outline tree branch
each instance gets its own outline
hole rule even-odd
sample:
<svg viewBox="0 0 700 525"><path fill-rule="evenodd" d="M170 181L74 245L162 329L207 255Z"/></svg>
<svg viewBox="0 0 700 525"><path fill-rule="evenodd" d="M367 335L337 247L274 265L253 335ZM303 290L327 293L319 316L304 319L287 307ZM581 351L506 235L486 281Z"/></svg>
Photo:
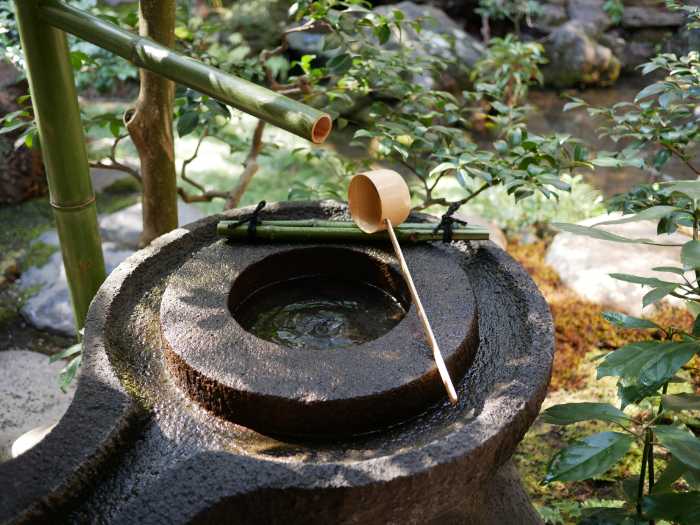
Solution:
<svg viewBox="0 0 700 525"><path fill-rule="evenodd" d="M246 190L252 179L257 172L259 168L257 161L258 156L262 148L262 137L265 126L265 121L258 120L253 136L249 153L244 164L245 168L239 179L237 184L229 194L225 209L231 209L237 207Z"/></svg>

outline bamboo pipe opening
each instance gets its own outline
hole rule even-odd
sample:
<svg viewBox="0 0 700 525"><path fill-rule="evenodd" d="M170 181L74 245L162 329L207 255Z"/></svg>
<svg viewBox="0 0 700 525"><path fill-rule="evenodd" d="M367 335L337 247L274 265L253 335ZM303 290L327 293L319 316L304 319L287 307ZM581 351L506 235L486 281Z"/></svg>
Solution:
<svg viewBox="0 0 700 525"><path fill-rule="evenodd" d="M313 144L321 144L325 142L330 133L332 129L332 120L329 115L324 114L315 121L312 127L311 136Z"/></svg>

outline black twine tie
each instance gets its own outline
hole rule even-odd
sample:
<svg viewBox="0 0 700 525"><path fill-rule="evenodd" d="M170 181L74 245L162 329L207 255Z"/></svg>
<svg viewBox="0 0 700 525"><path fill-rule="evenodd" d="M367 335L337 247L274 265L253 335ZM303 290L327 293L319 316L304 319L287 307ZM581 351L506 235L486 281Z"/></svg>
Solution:
<svg viewBox="0 0 700 525"><path fill-rule="evenodd" d="M453 215L459 208L462 204L457 202L450 205L445 213L442 215L441 220L434 229L432 233L437 234L441 229L443 232L443 236L442 240L447 243L452 242L453 236L453 226L456 224L466 226L467 222L463 220L453 217Z"/></svg>
<svg viewBox="0 0 700 525"><path fill-rule="evenodd" d="M232 230L244 224L247 224L248 237L248 241L252 243L255 242L256 236L256 228L261 222L259 215L262 210L266 205L266 201L262 199L258 204L254 211L249 215L229 225L229 229Z"/></svg>

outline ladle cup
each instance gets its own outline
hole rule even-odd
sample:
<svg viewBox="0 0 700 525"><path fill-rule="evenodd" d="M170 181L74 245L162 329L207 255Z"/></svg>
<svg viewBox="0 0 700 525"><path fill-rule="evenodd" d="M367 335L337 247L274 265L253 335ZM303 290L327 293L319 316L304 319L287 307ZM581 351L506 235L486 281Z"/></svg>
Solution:
<svg viewBox="0 0 700 525"><path fill-rule="evenodd" d="M387 230L396 255L398 259L427 338L433 352L434 359L451 403L456 404L458 400L456 392L425 311L423 307L393 228L406 220L411 210L409 189L403 177L395 171L384 169L379 169L358 174L353 177L349 185L348 200L352 219L363 232L370 233Z"/></svg>

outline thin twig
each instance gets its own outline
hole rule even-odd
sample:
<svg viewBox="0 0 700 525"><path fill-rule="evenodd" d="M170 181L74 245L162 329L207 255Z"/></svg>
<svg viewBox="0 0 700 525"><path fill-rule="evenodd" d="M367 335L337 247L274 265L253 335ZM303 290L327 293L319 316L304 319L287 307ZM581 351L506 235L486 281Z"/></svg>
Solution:
<svg viewBox="0 0 700 525"><path fill-rule="evenodd" d="M230 209L237 207L246 190L252 179L257 172L259 168L257 161L259 154L262 149L262 138L265 127L265 121L258 120L253 136L249 153L244 164L245 168L239 179L237 184L230 193L225 208Z"/></svg>
<svg viewBox="0 0 700 525"><path fill-rule="evenodd" d="M142 183L142 178L140 172L135 168L120 162L116 158L116 151L119 144L123 139L129 136L128 133L117 137L112 144L110 148L110 152L106 159L111 162L107 165L103 160L89 163L89 167L109 170L120 171L128 174L135 178L140 183Z"/></svg>

